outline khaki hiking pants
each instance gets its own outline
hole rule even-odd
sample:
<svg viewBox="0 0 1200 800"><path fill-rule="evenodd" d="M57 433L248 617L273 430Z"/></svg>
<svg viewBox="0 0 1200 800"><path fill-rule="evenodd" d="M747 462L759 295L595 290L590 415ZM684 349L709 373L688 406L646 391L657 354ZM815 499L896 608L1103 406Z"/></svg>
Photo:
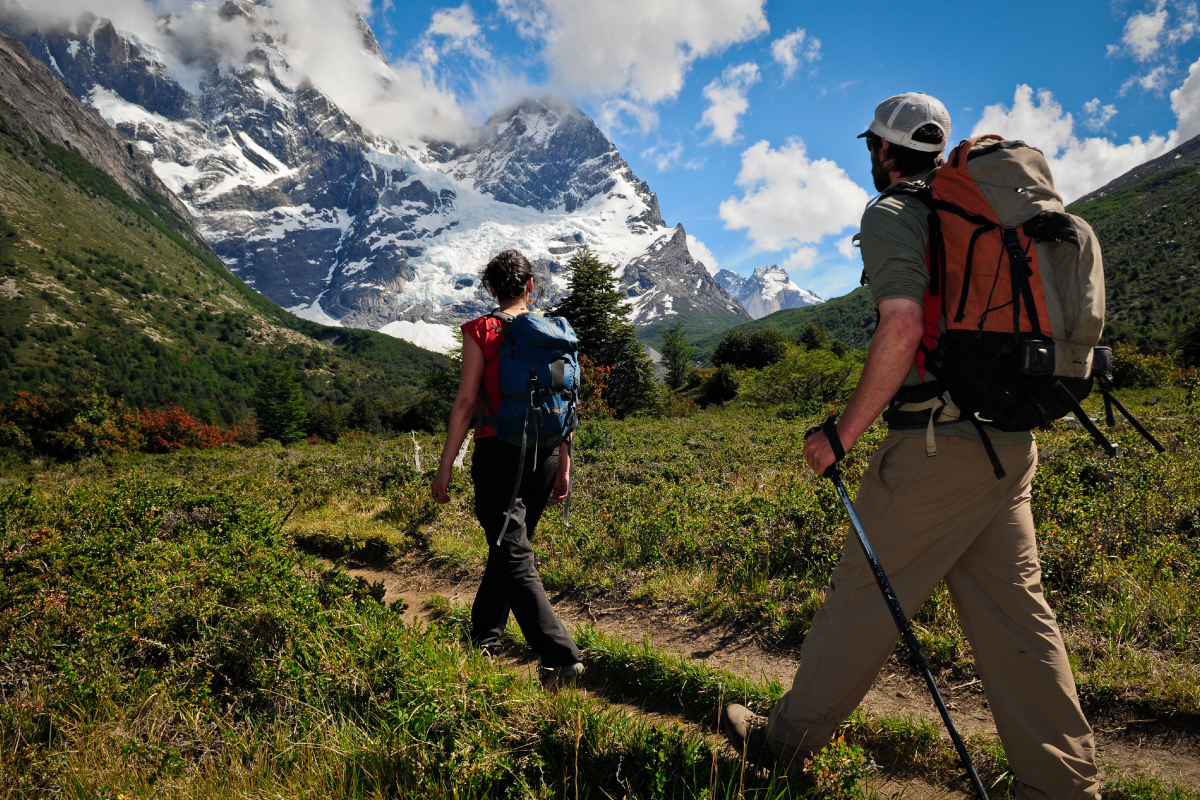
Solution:
<svg viewBox="0 0 1200 800"><path fill-rule="evenodd" d="M1017 783L1016 797L1025 800L1099 798L1093 733L1080 708L1070 664L1054 617L1044 598L1030 502L1030 487L1038 456L1034 443L996 447L1008 476L998 482L982 445L960 437L938 435L936 457L927 457L923 434L890 433L872 457L857 490L856 511L906 614L913 615L943 579L947 584ZM899 635L854 533L848 534L826 598L802 646L800 665L791 688L771 710L768 737L777 756L798 761L830 741L838 727L862 701L896 644Z"/></svg>

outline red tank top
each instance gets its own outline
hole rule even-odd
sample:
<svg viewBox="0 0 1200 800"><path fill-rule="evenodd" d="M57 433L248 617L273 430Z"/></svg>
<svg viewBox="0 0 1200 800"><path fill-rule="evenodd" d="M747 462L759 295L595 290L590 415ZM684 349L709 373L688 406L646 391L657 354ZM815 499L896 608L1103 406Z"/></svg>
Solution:
<svg viewBox="0 0 1200 800"><path fill-rule="evenodd" d="M465 336L469 336L480 348L484 357L484 369L482 383L483 391L479 401L483 406L483 414L487 416L498 413L502 395L499 379L499 350L504 337L503 324L498 320L488 315L463 324L460 328ZM478 439L497 436L495 430L491 426L481 425L473 438Z"/></svg>

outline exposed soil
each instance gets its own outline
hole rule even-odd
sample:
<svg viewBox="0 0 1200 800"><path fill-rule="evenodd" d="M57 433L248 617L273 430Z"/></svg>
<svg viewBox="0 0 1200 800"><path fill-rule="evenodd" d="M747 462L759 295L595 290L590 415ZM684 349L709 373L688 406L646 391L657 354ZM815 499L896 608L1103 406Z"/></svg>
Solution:
<svg viewBox="0 0 1200 800"><path fill-rule="evenodd" d="M776 679L788 687L799 660L799 650L764 647L749 629L707 624L681 609L626 604L616 599L582 601L561 593L550 598L557 614L568 624L589 623L602 631L636 641L648 638L665 651L705 661L756 679ZM1107 773L1137 775L1200 791L1200 737L1195 730L1182 731L1153 720L1113 713L1091 720L1095 730L1099 759ZM470 604L478 584L479 569L466 569L449 576L424 563L399 562L387 568L353 565L347 570L372 582L382 581L385 591L385 604L404 597L407 618L428 621L427 598L438 593L457 603ZM923 681L909 665L905 650L898 646L861 706L870 716L927 718L941 722ZM999 738L980 683L968 679L940 687L960 733ZM968 796L910 779L899 781L880 776L875 785L881 796L915 798ZM535 661L527 654L515 654L513 664L532 671ZM696 728L706 735L713 735L710 725Z"/></svg>

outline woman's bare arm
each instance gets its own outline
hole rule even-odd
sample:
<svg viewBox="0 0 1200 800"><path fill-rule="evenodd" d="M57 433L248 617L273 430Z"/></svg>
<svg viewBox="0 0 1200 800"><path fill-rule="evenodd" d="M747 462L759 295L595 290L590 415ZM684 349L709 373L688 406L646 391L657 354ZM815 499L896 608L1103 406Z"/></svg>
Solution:
<svg viewBox="0 0 1200 800"><path fill-rule="evenodd" d="M449 502L448 488L452 466L464 440L471 430L479 398L484 369L484 356L478 344L471 337L463 337L463 355L459 387L450 415L446 442L441 455L438 472L432 484L433 495L440 504Z"/></svg>

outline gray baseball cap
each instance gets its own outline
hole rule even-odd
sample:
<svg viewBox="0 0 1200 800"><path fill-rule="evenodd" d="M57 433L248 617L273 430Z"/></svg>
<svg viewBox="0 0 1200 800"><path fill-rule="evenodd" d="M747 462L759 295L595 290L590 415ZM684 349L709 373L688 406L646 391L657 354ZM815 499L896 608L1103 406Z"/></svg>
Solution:
<svg viewBox="0 0 1200 800"><path fill-rule="evenodd" d="M941 152L948 142L951 128L950 116L944 105L935 98L920 92L910 92L888 98L876 106L874 119L869 126L858 138L862 138L871 132L891 143L915 150L927 152ZM941 143L933 144L912 140L912 134L929 123L939 128L944 136Z"/></svg>

